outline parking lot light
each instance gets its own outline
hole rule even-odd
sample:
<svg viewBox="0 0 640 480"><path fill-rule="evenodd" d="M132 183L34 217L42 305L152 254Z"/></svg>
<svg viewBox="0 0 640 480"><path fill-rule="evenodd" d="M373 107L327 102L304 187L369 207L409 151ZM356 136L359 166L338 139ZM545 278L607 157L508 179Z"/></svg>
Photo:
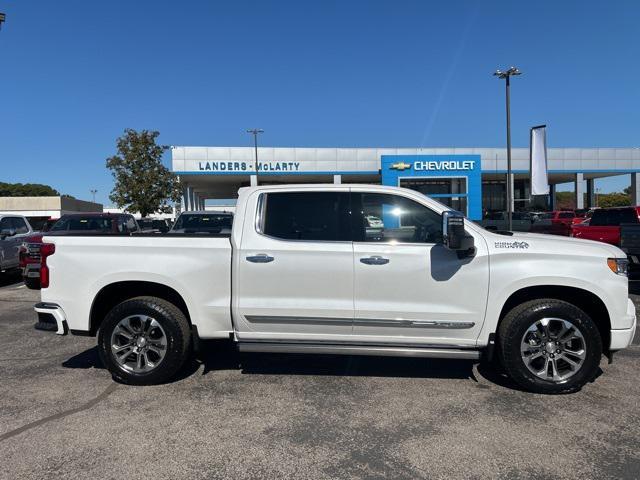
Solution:
<svg viewBox="0 0 640 480"><path fill-rule="evenodd" d="M262 129L257 129L253 128L255 129L249 129L248 128L247 133L253 134L254 138L255 158L255 169L256 181L256 185L258 185L258 151L257 138L258 134L262 133L265 131Z"/></svg>

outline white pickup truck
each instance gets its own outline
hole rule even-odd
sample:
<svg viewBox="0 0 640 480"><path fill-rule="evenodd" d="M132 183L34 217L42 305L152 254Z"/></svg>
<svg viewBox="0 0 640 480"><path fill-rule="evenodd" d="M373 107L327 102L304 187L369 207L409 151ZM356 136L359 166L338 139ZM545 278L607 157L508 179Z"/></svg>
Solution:
<svg viewBox="0 0 640 480"><path fill-rule="evenodd" d="M41 276L41 302L35 306L41 321L56 322L59 334L98 335L100 357L116 379L129 384L151 384L170 380L202 339L231 339L241 351L403 356L471 359L491 359L494 351L510 378L528 390L546 393L573 392L594 378L602 358L630 345L636 329L635 307L628 298L627 256L615 246L590 241L533 234L501 234L489 232L441 204L417 192L399 188L362 185L282 185L240 189L231 235L76 235L43 237ZM367 218L381 219L373 225Z"/></svg>

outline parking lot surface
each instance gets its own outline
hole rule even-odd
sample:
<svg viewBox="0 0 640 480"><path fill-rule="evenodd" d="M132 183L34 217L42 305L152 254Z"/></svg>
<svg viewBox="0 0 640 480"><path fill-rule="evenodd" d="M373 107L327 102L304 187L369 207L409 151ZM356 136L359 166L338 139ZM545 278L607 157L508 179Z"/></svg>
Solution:
<svg viewBox="0 0 640 480"><path fill-rule="evenodd" d="M640 346L618 353L613 364L601 363L602 375L576 395L546 396L522 392L498 372L467 361L286 355L238 355L230 344L218 342L206 344L208 352L199 362L194 360L174 383L151 387L130 387L114 383L99 361L93 338L62 337L32 329L35 319L32 306L40 296L15 281L4 279L0 294L0 479L63 478L479 478L640 478Z"/></svg>

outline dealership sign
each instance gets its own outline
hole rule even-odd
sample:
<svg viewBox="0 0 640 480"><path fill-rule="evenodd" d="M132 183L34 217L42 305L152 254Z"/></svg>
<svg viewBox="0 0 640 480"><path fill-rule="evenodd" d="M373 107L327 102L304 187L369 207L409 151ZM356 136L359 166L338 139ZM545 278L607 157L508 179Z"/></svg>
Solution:
<svg viewBox="0 0 640 480"><path fill-rule="evenodd" d="M236 173L251 172L255 171L255 166L254 162L224 161L203 161L198 163L199 171L222 172L231 172ZM258 162L258 172L299 172L300 162Z"/></svg>
<svg viewBox="0 0 640 480"><path fill-rule="evenodd" d="M402 170L409 169L413 166L414 171L444 171L453 170L457 171L468 170L473 170L475 165L475 161L469 160L459 161L461 160L453 160L449 161L416 161L411 164L403 162L398 162L391 165L390 168L396 170Z"/></svg>

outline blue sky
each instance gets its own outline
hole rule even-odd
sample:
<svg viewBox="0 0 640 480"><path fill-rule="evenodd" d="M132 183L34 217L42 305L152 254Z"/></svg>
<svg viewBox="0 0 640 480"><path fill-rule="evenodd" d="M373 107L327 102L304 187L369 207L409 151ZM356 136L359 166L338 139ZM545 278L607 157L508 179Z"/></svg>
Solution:
<svg viewBox="0 0 640 480"><path fill-rule="evenodd" d="M62 192L90 199L89 189L98 188L97 199L105 203L113 184L104 160L115 152L115 140L126 127L160 130L160 142L170 145L250 145L245 129L256 126L266 129L260 141L268 146L504 146L504 84L490 75L497 68L516 64L525 74L514 80L512 90L513 145L527 147L529 126L547 123L549 146L640 147L640 2L562 1L515 2L511 1L225 1L0 1L0 10L8 15L0 34L0 180L49 183ZM603 191L625 188L628 178L600 182Z"/></svg>

